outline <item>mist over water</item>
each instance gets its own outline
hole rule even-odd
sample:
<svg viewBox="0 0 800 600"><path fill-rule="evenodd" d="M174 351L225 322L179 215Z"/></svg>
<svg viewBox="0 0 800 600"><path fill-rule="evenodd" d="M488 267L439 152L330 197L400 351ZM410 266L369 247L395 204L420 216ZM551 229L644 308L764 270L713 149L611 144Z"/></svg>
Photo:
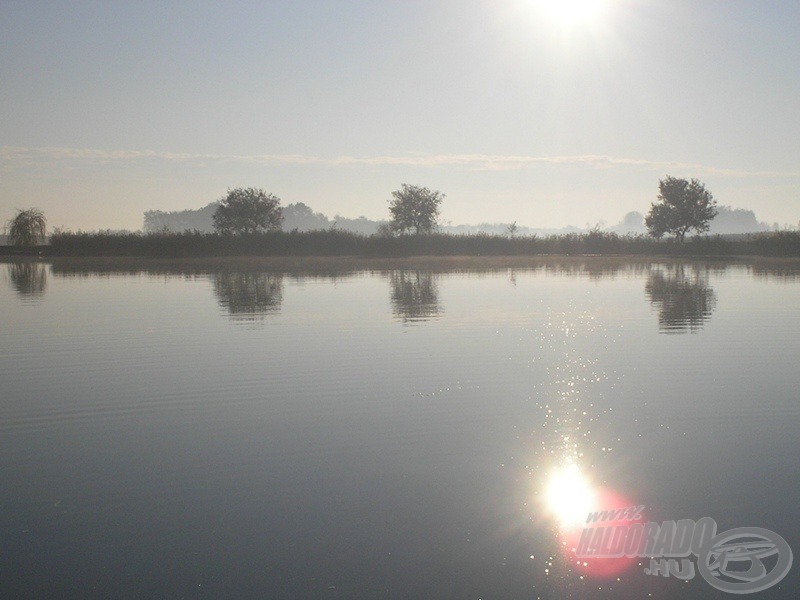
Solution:
<svg viewBox="0 0 800 600"><path fill-rule="evenodd" d="M637 561L610 577L585 571L564 552L560 520L571 515L551 509L559 490L644 505L647 521L714 518L722 530L746 526L770 528L800 552L796 499L800 484L795 458L799 453L800 268L790 262L733 263L549 258L516 268L341 264L273 269L234 261L200 263L37 261L0 263L0 382L0 474L1 596L102 597L116 596L401 598L424 597L538 598L726 598L703 581L646 576ZM759 598L793 598L799 582L796 569Z"/></svg>

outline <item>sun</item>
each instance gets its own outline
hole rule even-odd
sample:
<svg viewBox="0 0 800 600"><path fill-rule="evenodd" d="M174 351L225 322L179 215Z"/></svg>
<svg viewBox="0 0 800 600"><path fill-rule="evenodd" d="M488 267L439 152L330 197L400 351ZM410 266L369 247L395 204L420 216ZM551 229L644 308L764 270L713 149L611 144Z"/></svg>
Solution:
<svg viewBox="0 0 800 600"><path fill-rule="evenodd" d="M558 521L561 526L568 527L577 525L586 520L588 513L594 509L596 501L595 491L589 481L574 462L569 462L555 469L548 480L544 490L544 506L547 512Z"/></svg>
<svg viewBox="0 0 800 600"><path fill-rule="evenodd" d="M572 26L590 24L595 22L606 10L610 0L536 0L536 3L542 12L550 18L563 26Z"/></svg>

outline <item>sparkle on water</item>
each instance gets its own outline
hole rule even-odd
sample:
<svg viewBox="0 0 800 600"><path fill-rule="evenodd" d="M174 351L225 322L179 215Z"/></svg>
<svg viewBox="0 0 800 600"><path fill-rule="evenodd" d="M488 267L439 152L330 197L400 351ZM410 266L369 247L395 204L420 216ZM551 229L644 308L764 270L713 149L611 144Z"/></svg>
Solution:
<svg viewBox="0 0 800 600"><path fill-rule="evenodd" d="M586 520L588 513L595 507L595 492L590 482L575 462L569 462L555 469L547 482L545 490L545 506L549 514L557 519L561 526L575 526Z"/></svg>

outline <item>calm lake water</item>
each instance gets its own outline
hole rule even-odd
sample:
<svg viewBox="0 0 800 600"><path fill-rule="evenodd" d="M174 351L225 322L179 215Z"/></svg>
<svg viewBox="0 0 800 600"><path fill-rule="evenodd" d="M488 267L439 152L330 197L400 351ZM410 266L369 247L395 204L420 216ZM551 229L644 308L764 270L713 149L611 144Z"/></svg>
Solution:
<svg viewBox="0 0 800 600"><path fill-rule="evenodd" d="M650 559L634 559L607 574L577 563L565 532L585 518L587 509L642 505L647 522L714 517L721 531L750 525L776 531L799 554L800 432L800 266L796 263L707 263L551 259L514 269L364 268L355 265L267 270L252 263L0 262L0 597L509 598L731 598L698 576L688 581L644 574ZM780 583L753 598L797 598L800 568L796 565Z"/></svg>

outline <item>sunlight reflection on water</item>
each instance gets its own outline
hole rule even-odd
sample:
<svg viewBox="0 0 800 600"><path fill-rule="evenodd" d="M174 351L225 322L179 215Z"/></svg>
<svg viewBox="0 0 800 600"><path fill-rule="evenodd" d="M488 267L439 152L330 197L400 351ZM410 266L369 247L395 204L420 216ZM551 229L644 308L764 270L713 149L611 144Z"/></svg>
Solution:
<svg viewBox="0 0 800 600"><path fill-rule="evenodd" d="M4 475L0 534L12 550L0 595L25 596L37 582L44 595L57 597L95 580L110 595L182 595L199 581L210 596L321 596L332 586L345 597L532 597L555 598L682 597L671 580L645 577L638 565L612 574L575 560L573 548L589 498L601 509L647 504L647 519L715 517L726 526L755 525L772 528L794 545L800 539L791 500L800 486L791 458L800 453L798 269L768 266L575 259L544 260L533 268L473 271L387 267L330 273L245 268L237 264L37 263L39 269L5 264L0 287L0 381L0 470ZM703 582L691 582L691 597L703 597Z"/></svg>

